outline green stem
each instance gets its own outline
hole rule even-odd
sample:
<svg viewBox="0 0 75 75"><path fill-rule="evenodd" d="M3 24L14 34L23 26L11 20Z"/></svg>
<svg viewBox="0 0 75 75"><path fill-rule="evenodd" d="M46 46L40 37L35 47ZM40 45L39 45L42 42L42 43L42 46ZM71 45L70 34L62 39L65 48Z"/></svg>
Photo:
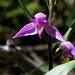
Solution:
<svg viewBox="0 0 75 75"><path fill-rule="evenodd" d="M53 67L53 61L52 48L52 37L50 36L48 36L48 45L49 55L48 59L49 57L49 69L50 71ZM48 23L51 24L52 23L53 11L52 6L50 10L49 9L49 14Z"/></svg>
<svg viewBox="0 0 75 75"><path fill-rule="evenodd" d="M48 45L49 55L48 59L49 57L49 69L50 71L53 67L53 61L52 48L52 39L49 35L48 37Z"/></svg>

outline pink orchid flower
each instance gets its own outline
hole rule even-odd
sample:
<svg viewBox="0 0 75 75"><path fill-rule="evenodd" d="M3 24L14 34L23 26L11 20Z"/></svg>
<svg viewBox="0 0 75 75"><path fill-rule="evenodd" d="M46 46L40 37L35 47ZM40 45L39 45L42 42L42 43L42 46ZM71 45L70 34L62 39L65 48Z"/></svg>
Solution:
<svg viewBox="0 0 75 75"><path fill-rule="evenodd" d="M38 35L41 39L43 32L44 28L45 30L48 34L49 35L63 42L60 44L60 46L63 52L64 57L70 57L68 58L73 59L73 54L75 57L75 49L73 45L71 44L73 43L71 43L65 39L63 37L60 33L54 26L50 25L46 19L46 15L40 12L38 13L34 16L35 18L36 19L31 19L32 23L30 23L26 25L13 37L12 36L13 39L16 38L23 36L33 35L38 34Z"/></svg>
<svg viewBox="0 0 75 75"><path fill-rule="evenodd" d="M39 37L41 38L44 28L46 32L51 36L58 39L59 40L64 41L65 40L59 32L55 27L49 24L48 23L46 19L46 15L40 12L41 13L37 13L34 17L35 17L35 19L31 19L32 23L30 23L26 25L13 37L11 38L17 38L23 36L33 35L38 34Z"/></svg>

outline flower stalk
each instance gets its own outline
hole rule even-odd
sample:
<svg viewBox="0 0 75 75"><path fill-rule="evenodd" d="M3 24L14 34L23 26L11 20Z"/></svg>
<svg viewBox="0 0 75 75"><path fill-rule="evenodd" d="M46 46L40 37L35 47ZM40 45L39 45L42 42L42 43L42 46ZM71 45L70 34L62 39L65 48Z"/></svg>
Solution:
<svg viewBox="0 0 75 75"><path fill-rule="evenodd" d="M48 58L49 62L49 69L50 71L53 67L53 60L52 49L53 51L52 46L52 37L50 36L48 36L48 46L49 54ZM53 11L52 4L50 0L49 5L49 12L48 23L51 24L52 24Z"/></svg>
<svg viewBox="0 0 75 75"><path fill-rule="evenodd" d="M52 37L50 36L48 36L48 48L49 52L48 50L49 55L48 56L49 65L49 69L50 71L53 67L53 61L52 48Z"/></svg>

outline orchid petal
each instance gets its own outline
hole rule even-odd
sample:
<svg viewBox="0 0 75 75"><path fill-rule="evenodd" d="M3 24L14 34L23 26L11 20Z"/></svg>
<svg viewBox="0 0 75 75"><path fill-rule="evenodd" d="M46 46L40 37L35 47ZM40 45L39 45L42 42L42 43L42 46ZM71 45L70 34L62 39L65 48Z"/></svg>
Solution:
<svg viewBox="0 0 75 75"><path fill-rule="evenodd" d="M67 40L63 38L63 37L57 29L53 26L47 23L45 26L45 29L48 34L53 37L61 41L65 41Z"/></svg>
<svg viewBox="0 0 75 75"><path fill-rule="evenodd" d="M36 31L34 23L30 23L26 25L13 37L11 38L15 38L23 36L33 35L37 34L37 29Z"/></svg>
<svg viewBox="0 0 75 75"><path fill-rule="evenodd" d="M40 12L41 13L38 13L34 16L35 18L46 19L46 15Z"/></svg>

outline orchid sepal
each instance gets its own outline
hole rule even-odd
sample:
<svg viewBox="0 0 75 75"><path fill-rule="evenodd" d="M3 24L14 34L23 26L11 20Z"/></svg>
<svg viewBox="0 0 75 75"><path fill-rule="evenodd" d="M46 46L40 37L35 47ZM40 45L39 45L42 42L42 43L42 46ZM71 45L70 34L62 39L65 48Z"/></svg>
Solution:
<svg viewBox="0 0 75 75"><path fill-rule="evenodd" d="M13 39L16 38L23 36L33 35L37 34L37 30L35 28L34 23L30 23L26 25L13 37L12 36Z"/></svg>

